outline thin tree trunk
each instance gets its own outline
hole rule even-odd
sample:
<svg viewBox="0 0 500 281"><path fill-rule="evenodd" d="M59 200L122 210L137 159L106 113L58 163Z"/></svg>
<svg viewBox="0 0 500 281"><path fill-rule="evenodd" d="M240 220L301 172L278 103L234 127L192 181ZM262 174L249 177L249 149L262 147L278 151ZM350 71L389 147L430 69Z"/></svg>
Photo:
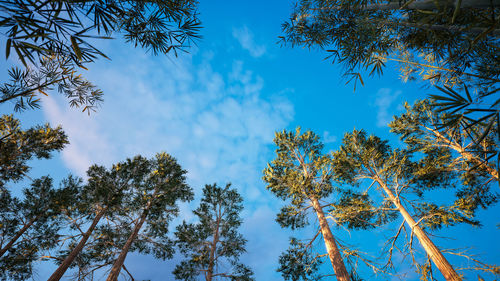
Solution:
<svg viewBox="0 0 500 281"><path fill-rule="evenodd" d="M74 248L57 269L50 277L47 281L56 281L60 280L73 261L81 251L84 247L88 239L92 233L98 223L102 217L107 211L108 207L104 207L97 214L92 223L88 229L84 234L78 245Z"/></svg>
<svg viewBox="0 0 500 281"><path fill-rule="evenodd" d="M215 253L217 244L219 240L219 233L220 221L220 217L217 218L216 228L214 232L214 236L210 251L209 262L208 268L206 276L206 281L211 281L213 277L213 271L215 260Z"/></svg>
<svg viewBox="0 0 500 281"><path fill-rule="evenodd" d="M28 224L24 225L22 229L20 229L12 239L1 249L0 250L0 257L4 255L23 234L43 215L41 213L34 218L29 221Z"/></svg>
<svg viewBox="0 0 500 281"><path fill-rule="evenodd" d="M151 203L150 201L147 206L144 210L140 218L138 223L135 225L134 229L123 247L118 257L114 263L110 272L106 280L109 281L116 281L118 277L123 266L124 262L132 244L136 238L141 228L147 217Z"/></svg>
<svg viewBox="0 0 500 281"><path fill-rule="evenodd" d="M400 202L400 200L394 196L392 192L387 186L380 178L376 177L376 180L385 192L389 198L396 207L403 217L425 250L427 254L431 259L447 281L458 281L462 280L441 252L429 238L422 228L418 225Z"/></svg>
<svg viewBox="0 0 500 281"><path fill-rule="evenodd" d="M324 214L323 210L320 205L318 199L314 198L310 198L313 207L317 215L319 222L325 245L337 279L339 281L349 281L350 279L349 275L347 271L344 263L340 254L339 248L337 246L336 241L329 227Z"/></svg>

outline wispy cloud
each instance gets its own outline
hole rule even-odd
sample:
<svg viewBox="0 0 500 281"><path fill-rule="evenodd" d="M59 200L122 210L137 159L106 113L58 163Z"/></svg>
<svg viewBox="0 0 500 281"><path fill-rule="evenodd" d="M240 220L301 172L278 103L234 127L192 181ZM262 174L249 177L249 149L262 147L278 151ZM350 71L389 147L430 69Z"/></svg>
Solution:
<svg viewBox="0 0 500 281"><path fill-rule="evenodd" d="M90 116L67 107L64 101L49 99L44 106L47 118L53 123L61 123L70 137L71 144L63 151L64 159L69 168L80 174L92 162L106 165L137 154L151 155L158 151L165 150L177 157L189 171L191 180L197 183L229 180L247 183L251 177L259 179L260 175L252 175L251 171L264 162L269 151L266 145L272 143L274 132L286 126L293 116L293 107L286 99L266 100L260 97L264 82L260 77L244 67L241 62L235 62L227 74L213 72L209 61L196 66L187 57L173 65L167 66L154 60L145 61L139 57L141 68L110 69L102 71L101 78L97 77L92 78L104 89L106 100L102 109ZM147 81L162 81L153 84ZM219 167L225 167L223 172Z"/></svg>
<svg viewBox="0 0 500 281"><path fill-rule="evenodd" d="M377 114L376 125L379 127L385 127L388 123L392 121L393 112L392 108L393 104L401 93L401 91L394 91L388 88L381 88L377 93L373 104L377 109Z"/></svg>
<svg viewBox="0 0 500 281"><path fill-rule="evenodd" d="M324 131L322 138L322 142L325 143L332 143L337 141L337 136L330 134L332 133L328 131Z"/></svg>
<svg viewBox="0 0 500 281"><path fill-rule="evenodd" d="M43 108L49 121L54 124L61 124L69 136L71 144L63 151L63 159L66 165L77 174L83 175L89 165L95 163L107 166L138 154L150 157L156 152L165 151L178 159L180 163L188 172L188 180L199 196L203 184L232 182L245 199L245 235L253 249L265 249L275 261L284 245L272 243L253 232L262 227L279 228L274 221L274 213L277 209L275 197L267 196L261 177L262 170L273 153L272 143L274 132L287 126L293 118L294 112L293 105L281 94L265 93L265 84L262 78L251 70L247 69L242 62L236 61L223 73L214 71L210 57L200 63L193 63L190 56L180 58L173 63L167 59L151 58L129 50L126 59L114 61L116 67L96 70L88 75L91 80L96 82L105 91L105 101L102 108L90 116L68 107L65 100L56 96L44 102ZM260 251L253 251L244 258L250 263L256 265L261 264ZM269 279L275 272L256 269L259 279ZM182 219L192 219L188 206L183 206ZM287 241L287 234L279 233L283 240Z"/></svg>
<svg viewBox="0 0 500 281"><path fill-rule="evenodd" d="M249 52L252 57L260 57L266 53L266 46L264 45L259 44L254 41L254 37L253 33L249 30L247 26L242 26L244 27L237 28L233 28L232 36L240 43L241 47Z"/></svg>

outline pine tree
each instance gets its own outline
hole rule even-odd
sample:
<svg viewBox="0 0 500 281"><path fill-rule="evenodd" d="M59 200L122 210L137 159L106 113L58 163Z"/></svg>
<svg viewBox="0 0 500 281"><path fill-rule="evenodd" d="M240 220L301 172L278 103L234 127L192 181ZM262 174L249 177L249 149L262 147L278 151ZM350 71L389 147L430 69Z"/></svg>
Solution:
<svg viewBox="0 0 500 281"><path fill-rule="evenodd" d="M17 198L11 197L8 191L2 194L4 204L0 210L3 223L2 224L0 236L0 261L2 265L0 275L7 279L18 280L22 280L29 279L32 274L32 263L37 260L43 252L53 248L58 244L59 232L62 226L62 210L66 208L75 190L71 190L64 188L55 190L52 186L52 179L49 177L43 177L33 181L30 187L23 190L24 194L23 201Z"/></svg>
<svg viewBox="0 0 500 281"><path fill-rule="evenodd" d="M351 185L359 185L364 179L376 185L380 195L391 203L401 215L432 261L447 280L462 280L441 252L430 239L424 228L433 229L462 222L470 223L476 225L477 223L469 218L469 214L453 206L449 207L437 205L427 201L420 202L416 199L422 196L424 191L441 187L447 187L454 175L442 166L447 160L447 153L437 150L423 157L418 161L412 161L412 154L407 150L393 149L384 141L374 135L366 136L365 131L355 131L345 134L341 147L332 154L333 160L333 168L336 180ZM410 214L408 205L412 207L414 215Z"/></svg>
<svg viewBox="0 0 500 281"><path fill-rule="evenodd" d="M47 123L43 126L36 126L27 130L22 130L20 124L19 120L15 119L12 115L3 115L0 119L0 191L6 188L5 184L10 181L16 182L24 178L30 169L26 162L32 159L47 159L51 157L51 152L56 151L60 151L68 142L67 137L61 127L51 128Z"/></svg>
<svg viewBox="0 0 500 281"><path fill-rule="evenodd" d="M213 184L204 187L200 205L194 212L200 221L196 223L188 223L184 222L175 229L176 244L187 259L182 261L173 271L176 279L183 280L197 280L197 276L203 275L206 281L221 279L244 281L254 280L252 270L243 264L239 262L240 255L245 252L246 239L237 231L242 222L239 214L243 208L243 199L235 189L230 188L230 183L223 188Z"/></svg>
<svg viewBox="0 0 500 281"><path fill-rule="evenodd" d="M464 122L467 120L462 120L453 126L443 126L447 116L435 108L429 100L416 101L413 106L405 104L405 112L395 118L389 125L391 132L398 134L411 151L419 151L424 153L436 149L447 149L452 156L452 160L447 164L452 168L461 172L466 185L470 182L479 181L486 182L494 181L499 182L498 167L493 160L498 157L499 151L499 143L495 140L496 136L496 129L494 126L491 131L485 131L483 127L478 124L468 124Z"/></svg>
<svg viewBox="0 0 500 281"><path fill-rule="evenodd" d="M116 281L129 251L136 251L145 254L153 253L158 258L164 259L173 257L173 244L167 236L169 223L179 213L178 201L188 201L193 199L193 191L185 182L185 175L186 171L182 169L175 159L166 153L159 153L151 161L141 157L137 157L133 159L135 172L126 195L126 199L122 205L127 218L128 224L132 227L132 231L127 231L127 239L114 262L107 280Z"/></svg>
<svg viewBox="0 0 500 281"><path fill-rule="evenodd" d="M283 207L278 215L277 220L282 227L289 227L293 229L305 226L307 213L310 207L317 216L326 249L338 281L346 281L350 279L336 240L331 231L320 200L329 196L333 190L331 181L332 175L331 161L329 157L321 153L323 146L318 136L311 131L301 133L298 127L295 132L284 131L276 133L274 141L277 146L277 158L270 162L265 170L263 179L267 184L267 189L283 200L291 200L290 205Z"/></svg>
<svg viewBox="0 0 500 281"><path fill-rule="evenodd" d="M75 206L75 210L71 210L71 214L83 216L86 220L88 227L86 231L81 231L80 241L71 244L68 251L61 253L60 264L48 280L53 281L61 279L65 273L73 265L73 262L84 248L102 218L112 215L120 211L123 198L130 187L131 182L140 171L136 170L137 162L134 158L115 164L108 171L105 167L96 165L90 167L87 172L88 181L85 185L81 179L69 178L65 183L66 187L80 191L76 195ZM79 229L79 225L73 225L72 228Z"/></svg>

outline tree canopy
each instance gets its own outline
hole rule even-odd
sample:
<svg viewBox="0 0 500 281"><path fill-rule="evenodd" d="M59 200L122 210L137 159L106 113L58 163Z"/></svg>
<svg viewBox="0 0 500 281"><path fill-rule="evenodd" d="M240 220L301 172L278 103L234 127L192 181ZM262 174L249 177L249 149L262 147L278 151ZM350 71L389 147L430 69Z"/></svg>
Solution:
<svg viewBox="0 0 500 281"><path fill-rule="evenodd" d="M199 206L194 212L200 222L194 223L183 223L176 227L176 244L179 248L181 253L187 258L179 263L173 271L176 279L189 281L196 280L198 276L203 276L207 281L224 279L234 281L254 281L252 269L240 262L240 257L246 250L245 245L247 241L238 231L242 221L239 214L243 208L243 199L239 193L228 184L224 187L220 187L215 184L203 187L203 196Z"/></svg>
<svg viewBox="0 0 500 281"><path fill-rule="evenodd" d="M0 189L6 189L5 184L10 181L16 182L25 177L30 168L27 163L30 159L47 159L51 157L51 152L56 151L60 151L68 142L67 137L61 127L53 128L46 124L42 126L39 125L27 130L21 128L19 120L10 115L2 115L0 118Z"/></svg>
<svg viewBox="0 0 500 281"><path fill-rule="evenodd" d="M348 281L350 278L336 240L331 231L323 210L320 200L327 198L333 192L332 179L333 175L330 157L322 153L323 145L320 141L318 135L311 131L302 132L298 127L295 132L284 130L275 134L274 141L277 147L276 152L276 158L269 163L264 171L263 179L267 184L267 189L283 200L290 201L289 205L283 207L277 217L277 221L282 227L301 228L308 224L306 219L310 207L317 216L323 238L333 270L336 275L337 280ZM302 274L285 270L283 273L286 278L294 278L291 276ZM281 259L285 264L289 259Z"/></svg>
<svg viewBox="0 0 500 281"><path fill-rule="evenodd" d="M385 1L372 0L362 1L336 0L299 0L289 20L282 25L284 34L281 38L283 43L325 50L332 61L340 63L344 68L343 72L348 79L363 83L361 71L369 71L370 75L381 74L389 61L397 62L400 66L400 73L404 80L420 78L429 81L428 85L437 85L439 92L429 96L437 101L434 105L448 114L445 127L461 122L468 126L481 125L489 132L500 123L500 98L495 98L499 90L500 58L498 47L500 43L500 29L497 28L500 20L497 16L500 11L500 0L466 0L458 1L436 0L416 1L412 0L394 1L389 0ZM500 140L499 132L496 138Z"/></svg>
<svg viewBox="0 0 500 281"><path fill-rule="evenodd" d="M15 101L15 109L19 110L39 106L39 95L55 87L63 94L69 98L71 106L83 107L83 111L94 109L102 99L102 92L94 85L77 74L90 63L99 58L108 58L105 54L93 45L93 39L109 39L116 34L122 34L126 41L156 54L167 54L171 52L176 55L178 51L184 51L196 39L200 37L199 33L200 23L197 17L197 0L169 1L70 1L65 0L51 1L34 1L14 0L16 1L0 1L0 29L6 38L5 53L7 58L14 53L23 65L24 69L13 68L10 72L11 82L0 87L0 103L11 100Z"/></svg>
<svg viewBox="0 0 500 281"><path fill-rule="evenodd" d="M333 60L341 62L345 68L345 74L360 78L357 69L370 69L371 73L382 73L386 60L394 60L402 63L402 75L408 78L417 73L423 67L426 71L422 75L424 79L433 79L450 85L458 79L464 81L474 78L479 79L477 83L497 83L500 70L497 66L499 58L495 47L499 44L500 32L495 28L499 20L494 17L500 6L500 1L414 1L410 0L394 1L301 0L297 5L289 21L283 24L283 42L310 47L317 47L327 50Z"/></svg>

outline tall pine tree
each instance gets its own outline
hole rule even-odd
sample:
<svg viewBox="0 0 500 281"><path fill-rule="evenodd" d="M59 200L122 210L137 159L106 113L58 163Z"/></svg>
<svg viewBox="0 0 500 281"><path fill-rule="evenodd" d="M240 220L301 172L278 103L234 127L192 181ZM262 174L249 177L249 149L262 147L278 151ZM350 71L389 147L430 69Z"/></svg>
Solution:
<svg viewBox="0 0 500 281"><path fill-rule="evenodd" d="M181 252L188 258L177 265L173 272L176 279L190 281L201 275L208 281L215 280L247 281L254 280L252 270L245 265L239 262L240 255L245 252L246 239L237 231L242 222L239 214L243 208L243 199L235 189L230 188L230 183L223 187L212 184L204 187L200 205L194 212L200 221L196 223L188 223L184 222L175 229L176 242Z"/></svg>
<svg viewBox="0 0 500 281"><path fill-rule="evenodd" d="M321 200L329 196L332 192L332 171L330 157L322 154L323 144L319 141L319 137L311 131L301 133L298 127L295 132L284 131L276 133L274 141L277 147L276 152L276 158L270 162L265 170L263 179L267 184L267 189L283 200L290 200L290 204L282 208L277 219L281 226L294 228L303 227L307 224L306 217L311 207L318 219L325 246L337 280L342 281L350 280L349 274L347 270L337 242L333 235L326 219Z"/></svg>
<svg viewBox="0 0 500 281"><path fill-rule="evenodd" d="M186 183L185 172L173 157L165 153L158 153L155 158L149 160L141 157L134 157L134 173L125 197L122 207L128 225L132 227L131 231L125 232L127 238L114 262L107 280L116 281L124 264L125 258L130 251L137 251L144 254L153 253L156 257L164 259L173 257L173 242L167 237L169 222L179 213L178 202L192 200L193 196L192 190Z"/></svg>
<svg viewBox="0 0 500 281"><path fill-rule="evenodd" d="M442 187L447 187L450 178L455 175L442 167L447 158L446 154L435 151L426 155L417 161L412 161L412 154L405 150L393 149L384 141L373 135L367 136L365 131L355 131L345 134L342 145L338 150L333 153L333 166L335 177L338 181L353 185L358 185L365 180L376 186L379 198L383 198L392 204L402 217L422 246L428 256L447 280L462 280L458 274L439 249L430 239L424 228L433 229L446 225L451 225L462 222L477 224L477 222L471 220L468 212L454 206L439 206L431 202L418 200L423 196L425 191ZM370 193L374 193L373 188ZM410 214L412 209L414 214Z"/></svg>
<svg viewBox="0 0 500 281"><path fill-rule="evenodd" d="M30 169L27 162L32 159L47 159L51 157L51 152L56 151L60 151L68 142L67 137L61 127L53 128L46 124L42 126L38 126L25 130L21 128L20 121L16 119L11 115L4 115L0 117L0 189L6 189L5 184L10 181L16 182L24 178Z"/></svg>

